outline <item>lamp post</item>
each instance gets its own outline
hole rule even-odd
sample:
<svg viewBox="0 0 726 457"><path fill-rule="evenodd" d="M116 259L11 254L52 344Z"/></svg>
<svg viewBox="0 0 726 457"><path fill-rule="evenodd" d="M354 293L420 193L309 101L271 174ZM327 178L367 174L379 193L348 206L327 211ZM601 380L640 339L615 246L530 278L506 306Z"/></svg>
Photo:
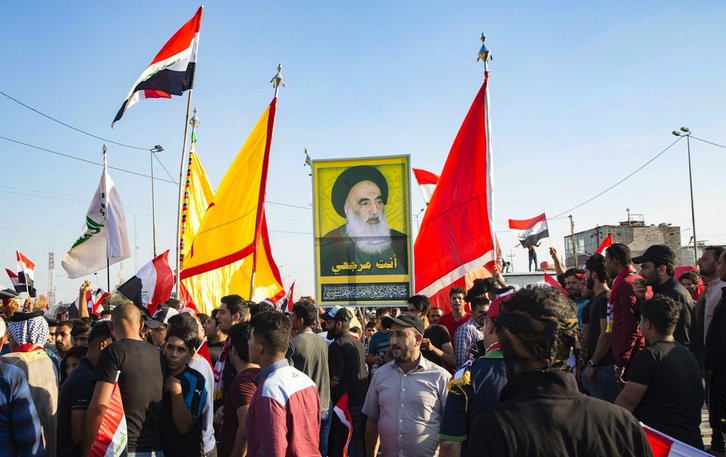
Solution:
<svg viewBox="0 0 726 457"><path fill-rule="evenodd" d="M681 127L679 131L673 131L672 134L680 137L685 136L687 140L688 167L689 173L690 199L691 206L692 226L694 246L694 266L697 265L698 257L698 249L696 231L694 200L693 188L690 143L690 137L691 133L688 127Z"/></svg>
<svg viewBox="0 0 726 457"><path fill-rule="evenodd" d="M156 242L156 234L155 211L155 202L154 179L154 154L162 151L165 149L160 145L156 145L154 148L150 149L151 180L151 192L152 214L152 233L153 255L154 259L157 255Z"/></svg>

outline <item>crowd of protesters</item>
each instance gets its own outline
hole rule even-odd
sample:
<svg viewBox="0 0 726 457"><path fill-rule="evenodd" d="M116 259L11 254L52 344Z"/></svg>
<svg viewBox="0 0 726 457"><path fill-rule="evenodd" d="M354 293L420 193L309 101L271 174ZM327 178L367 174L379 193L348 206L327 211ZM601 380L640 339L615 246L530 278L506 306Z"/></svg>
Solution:
<svg viewBox="0 0 726 457"><path fill-rule="evenodd" d="M413 295L399 308L316 307L313 297L303 297L283 313L267 302L253 303L236 294L223 297L209 316L189 310L174 297L159 305L153 315L120 296L112 310L108 299L98 314L89 312L84 298L91 283L82 284L77 304L50 315L45 301L15 298L4 303L0 329L0 456L99 456L97 436L105 420L114 414L114 388L119 390L127 427L121 443L129 456L445 456L654 455L641 423L697 450L705 449L700 429L701 411L705 400L713 433L708 453L726 456L726 331L726 254L720 246L705 247L696 271L675 277L675 254L666 245L654 245L633 259L627 246L616 242L603 254L590 255L582 269L563 270L551 248L562 290L533 284L514 293L497 271L492 278L476 280L469 290L454 286L449 292L451 311L445 314L424 295Z"/></svg>

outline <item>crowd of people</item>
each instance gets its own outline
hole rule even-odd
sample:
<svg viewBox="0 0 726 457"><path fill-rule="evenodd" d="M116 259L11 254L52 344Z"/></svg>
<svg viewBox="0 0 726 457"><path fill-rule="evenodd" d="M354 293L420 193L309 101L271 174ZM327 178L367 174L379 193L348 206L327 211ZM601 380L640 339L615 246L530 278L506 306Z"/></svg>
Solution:
<svg viewBox="0 0 726 457"><path fill-rule="evenodd" d="M312 297L302 297L286 312L233 295L224 296L208 316L188 309L174 297L159 305L153 315L122 298L112 309L106 301L99 316L88 312L84 296L91 284L82 284L77 307L51 317L43 300L13 299L3 305L0 331L0 456L86 456L98 450L97 435L105 419L114 413L114 390L118 388L127 425L121 443L129 456L444 456L654 455L641 423L698 450L705 448L699 427L705 400L713 433L708 452L725 456L726 384L726 304L726 254L722 247L706 246L695 270L675 277L675 254L666 245L654 245L633 259L627 246L616 242L603 254L590 255L582 269L563 270L551 248L557 276L565 291L534 285L514 292L497 272L492 278L476 280L468 291L456 286L449 290L451 311L445 314L424 295L413 295L400 308L384 307L366 310L352 307L319 308Z"/></svg>

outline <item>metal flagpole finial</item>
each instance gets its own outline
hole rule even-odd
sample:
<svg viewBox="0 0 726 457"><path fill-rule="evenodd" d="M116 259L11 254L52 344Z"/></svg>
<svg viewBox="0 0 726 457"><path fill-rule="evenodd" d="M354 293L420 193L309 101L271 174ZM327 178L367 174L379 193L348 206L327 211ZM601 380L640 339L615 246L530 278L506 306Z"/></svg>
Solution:
<svg viewBox="0 0 726 457"><path fill-rule="evenodd" d="M191 128L196 128L200 123L199 118L198 120L197 113L198 111L196 107L195 107L193 111L193 115L192 116L189 120L189 124L193 127Z"/></svg>
<svg viewBox="0 0 726 457"><path fill-rule="evenodd" d="M491 52L486 45L486 36L484 32L482 32L480 40L482 41L482 45L478 53L477 61L483 61L486 68L489 60L492 60Z"/></svg>
<svg viewBox="0 0 726 457"><path fill-rule="evenodd" d="M304 151L306 157L305 158L304 166L307 165L311 167L312 167L312 160L309 155L307 148L305 148Z"/></svg>
<svg viewBox="0 0 726 457"><path fill-rule="evenodd" d="M102 148L102 150L104 166L107 164L107 149L105 143Z"/></svg>
<svg viewBox="0 0 726 457"><path fill-rule="evenodd" d="M277 67L277 71L276 75L272 78L270 82L272 83L274 89L277 91L280 86L285 87L284 81L283 77L281 73L282 67L281 62L280 62Z"/></svg>

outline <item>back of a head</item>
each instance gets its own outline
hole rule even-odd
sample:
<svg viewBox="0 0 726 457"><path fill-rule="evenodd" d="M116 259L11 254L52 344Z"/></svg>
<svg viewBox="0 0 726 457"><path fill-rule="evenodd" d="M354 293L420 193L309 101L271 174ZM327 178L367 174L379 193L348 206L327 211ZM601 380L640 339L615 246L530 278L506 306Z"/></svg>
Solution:
<svg viewBox="0 0 726 457"><path fill-rule="evenodd" d="M289 318L283 314L278 312L262 312L253 316L250 323L255 339L263 342L267 352L271 355L283 355L287 352L291 329L291 322Z"/></svg>
<svg viewBox="0 0 726 457"><path fill-rule="evenodd" d="M497 332L502 349L505 364L509 376L526 371L564 370L568 359L573 349L578 348L578 336L576 311L570 300L557 290L547 287L537 287L518 291L508 300L502 303L496 322Z"/></svg>
<svg viewBox="0 0 726 457"><path fill-rule="evenodd" d="M110 326L108 321L101 321L94 324L89 334L88 341L89 347L95 344L108 339L113 339L113 337Z"/></svg>
<svg viewBox="0 0 726 457"><path fill-rule="evenodd" d="M250 323L246 322L244 323L237 324L231 327L228 335L230 344L236 351L239 358L246 362L249 362L249 346L248 342L251 331Z"/></svg>
<svg viewBox="0 0 726 457"><path fill-rule="evenodd" d="M317 310L315 306L311 303L307 301L299 301L293 306L292 311L297 317L302 319L305 326L312 326L317 318Z"/></svg>
<svg viewBox="0 0 726 457"><path fill-rule="evenodd" d="M614 243L608 247L606 253L606 257L616 260L621 266L626 267L632 263L632 257L630 249L628 246L622 243Z"/></svg>
<svg viewBox="0 0 726 457"><path fill-rule="evenodd" d="M640 303L640 309L643 319L648 320L654 327L657 333L664 336L669 336L673 334L681 313L682 304L676 301L671 298L661 294L656 294L650 299L645 300Z"/></svg>
<svg viewBox="0 0 726 457"><path fill-rule="evenodd" d="M127 300L119 304L113 309L111 317L114 327L120 326L126 328L138 328L141 323L141 312L137 306L132 302Z"/></svg>
<svg viewBox="0 0 726 457"><path fill-rule="evenodd" d="M176 326L180 326L188 329L195 334L195 335L199 333L199 328L198 324L196 320L191 314L184 312L171 316L168 320L168 328Z"/></svg>

